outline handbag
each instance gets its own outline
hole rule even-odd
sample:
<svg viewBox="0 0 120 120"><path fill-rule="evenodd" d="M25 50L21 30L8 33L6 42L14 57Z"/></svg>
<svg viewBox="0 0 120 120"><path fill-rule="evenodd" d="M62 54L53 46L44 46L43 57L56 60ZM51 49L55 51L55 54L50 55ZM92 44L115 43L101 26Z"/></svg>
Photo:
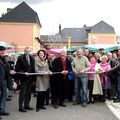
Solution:
<svg viewBox="0 0 120 120"><path fill-rule="evenodd" d="M70 71L68 74L68 80L74 80L75 79L75 75L74 75L73 71Z"/></svg>

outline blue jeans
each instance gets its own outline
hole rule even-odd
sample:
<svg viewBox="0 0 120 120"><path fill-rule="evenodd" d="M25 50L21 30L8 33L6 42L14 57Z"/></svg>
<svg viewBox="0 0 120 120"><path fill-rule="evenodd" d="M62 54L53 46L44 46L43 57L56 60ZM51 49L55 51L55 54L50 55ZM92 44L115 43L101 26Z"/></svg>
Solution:
<svg viewBox="0 0 120 120"><path fill-rule="evenodd" d="M75 82L75 102L79 103L81 101L80 98L82 98L82 104L83 103L87 103L88 101L87 97L88 91L88 80L87 76L83 76L79 77L76 77ZM82 97L81 96L82 94Z"/></svg>
<svg viewBox="0 0 120 120"><path fill-rule="evenodd" d="M0 112L5 112L6 103L7 93L7 81L5 80L1 80L3 81L0 81L2 86L0 96Z"/></svg>
<svg viewBox="0 0 120 120"><path fill-rule="evenodd" d="M117 97L120 101L120 75L118 75L117 78L117 94L118 96Z"/></svg>

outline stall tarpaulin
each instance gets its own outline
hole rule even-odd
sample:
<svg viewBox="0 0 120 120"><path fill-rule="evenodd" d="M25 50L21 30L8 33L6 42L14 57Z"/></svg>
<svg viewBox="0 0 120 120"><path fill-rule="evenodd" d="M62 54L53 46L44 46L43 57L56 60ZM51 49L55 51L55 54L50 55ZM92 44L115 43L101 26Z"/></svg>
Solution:
<svg viewBox="0 0 120 120"><path fill-rule="evenodd" d="M67 50L73 52L80 48L83 49L87 48L88 49L91 51L97 52L100 48L103 48L105 53L106 52L117 50L120 49L120 45L118 44L93 44L95 45L91 45L77 46L73 46L69 49Z"/></svg>
<svg viewBox="0 0 120 120"><path fill-rule="evenodd" d="M24 54L24 52L18 52L16 53L11 53L8 55L13 56L19 56ZM32 51L31 50L30 55L37 55L37 52Z"/></svg>

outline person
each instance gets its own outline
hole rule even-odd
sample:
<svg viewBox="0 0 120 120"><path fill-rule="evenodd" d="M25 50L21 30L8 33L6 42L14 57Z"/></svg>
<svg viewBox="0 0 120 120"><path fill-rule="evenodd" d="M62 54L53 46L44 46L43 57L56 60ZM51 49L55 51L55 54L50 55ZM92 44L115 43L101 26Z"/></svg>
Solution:
<svg viewBox="0 0 120 120"><path fill-rule="evenodd" d="M82 106L85 107L87 106L88 98L87 99L88 87L88 81L87 74L84 72L87 72L89 70L89 66L90 66L88 58L83 55L83 51L82 49L78 49L77 52L77 57L73 59L72 66L73 66L73 70L76 76L75 83L75 99L74 104L78 104L81 102L80 99L81 88L82 90Z"/></svg>
<svg viewBox="0 0 120 120"><path fill-rule="evenodd" d="M54 82L55 84L54 80L55 82L54 77L53 75L50 75L50 90L51 96L49 98L51 97L51 104L53 104L53 99L54 93L55 91L54 90L54 85L55 87ZM48 61L49 69L52 73L53 71L53 62L55 58L55 55L50 53L48 55Z"/></svg>
<svg viewBox="0 0 120 120"><path fill-rule="evenodd" d="M53 102L53 106L54 108L58 108L58 106L65 107L66 105L64 104L65 92L65 83L68 78L68 72L71 71L72 71L71 61L67 59L69 58L66 57L66 52L67 51L63 50L60 52L60 56L59 57L54 59L53 64L53 72L58 72L58 74L54 74L54 89Z"/></svg>
<svg viewBox="0 0 120 120"><path fill-rule="evenodd" d="M117 53L115 52L112 53L112 58L116 60L117 60Z"/></svg>
<svg viewBox="0 0 120 120"><path fill-rule="evenodd" d="M84 48L83 53L83 55L87 57L89 60L89 56L90 52L88 48Z"/></svg>
<svg viewBox="0 0 120 120"><path fill-rule="evenodd" d="M27 112L27 110L34 110L32 109L34 108L30 107L31 93L32 83L34 82L35 78L35 76L22 75L18 75L18 79L20 80L20 85L19 100L19 111L22 112ZM30 56L31 48L29 47L25 47L24 52L24 54L18 57L18 60L17 60L15 68L16 72L30 73L34 73L35 71L35 64L34 59Z"/></svg>
<svg viewBox="0 0 120 120"><path fill-rule="evenodd" d="M97 62L98 63L100 63L101 62L99 53L95 52L94 55Z"/></svg>
<svg viewBox="0 0 120 120"><path fill-rule="evenodd" d="M100 59L101 61L101 58L104 54L105 56L104 49L105 48L99 48L98 55L99 53Z"/></svg>
<svg viewBox="0 0 120 120"><path fill-rule="evenodd" d="M117 54L118 57L120 57L120 49L118 49Z"/></svg>
<svg viewBox="0 0 120 120"><path fill-rule="evenodd" d="M8 85L9 73L9 69L10 71L9 65L5 58L5 52L6 48L4 46L0 46L0 115L5 115L6 116L11 115L7 112L6 111L6 105L7 91Z"/></svg>
<svg viewBox="0 0 120 120"><path fill-rule="evenodd" d="M117 81L116 82L117 77L116 72L109 72L109 75L108 73L111 83L111 87L112 87L110 91L110 97L109 95L110 98L108 99L114 99L116 97L116 93L117 83L116 85ZM116 60L112 57L112 53L110 52L109 52L106 54L108 58L108 61L106 61L110 64L111 68L115 69L114 68L116 63Z"/></svg>
<svg viewBox="0 0 120 120"><path fill-rule="evenodd" d="M73 58L77 56L77 55L76 51L72 54Z"/></svg>
<svg viewBox="0 0 120 120"><path fill-rule="evenodd" d="M115 103L116 103L120 102L120 48L117 53L118 53L118 57L116 61L116 64L114 65L116 65L114 69L113 68L113 72L116 72L117 80L117 93L116 98L112 101Z"/></svg>
<svg viewBox="0 0 120 120"><path fill-rule="evenodd" d="M36 108L36 112L37 112L41 109L45 110L46 108L45 109L45 104L46 92L49 87L49 75L45 74L46 75L40 75L36 77L36 89L37 95ZM39 50L37 53L37 58L35 60L35 72L38 73L46 73L51 74L50 70L49 69L48 63L45 57L45 51L43 50Z"/></svg>
<svg viewBox="0 0 120 120"><path fill-rule="evenodd" d="M92 93L93 92L94 78L94 73L90 73L89 75L88 73L88 82L89 96L89 103L94 103L94 97ZM90 59L90 67L89 72L95 72L95 67L97 63L95 58L93 55Z"/></svg>
<svg viewBox="0 0 120 120"><path fill-rule="evenodd" d="M101 62L100 65L102 69L102 73L100 74L100 78L102 86L103 91L103 95L101 99L102 102L105 102L106 100L106 99L110 98L111 83L109 76L104 73L105 72L107 72L111 70L111 67L109 63L107 63L108 59L109 58L105 55L104 54L101 58Z"/></svg>

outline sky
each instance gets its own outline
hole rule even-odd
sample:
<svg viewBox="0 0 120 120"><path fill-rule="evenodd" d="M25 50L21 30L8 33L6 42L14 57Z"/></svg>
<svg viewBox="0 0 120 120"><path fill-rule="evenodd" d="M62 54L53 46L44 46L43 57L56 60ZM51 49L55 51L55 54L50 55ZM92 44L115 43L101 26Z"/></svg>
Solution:
<svg viewBox="0 0 120 120"><path fill-rule="evenodd" d="M120 18L119 14L120 0L24 0L31 8L37 12L42 26L41 33L42 34L54 34L58 32L59 30L59 24L61 24L62 29L67 28L81 28L85 24L88 26L92 26L96 24L102 20L104 21L113 27L114 27L115 31L118 34L116 35L120 35ZM24 1L22 0L0 0L0 15L3 13L5 13L7 8L13 8L15 7L22 2Z"/></svg>

